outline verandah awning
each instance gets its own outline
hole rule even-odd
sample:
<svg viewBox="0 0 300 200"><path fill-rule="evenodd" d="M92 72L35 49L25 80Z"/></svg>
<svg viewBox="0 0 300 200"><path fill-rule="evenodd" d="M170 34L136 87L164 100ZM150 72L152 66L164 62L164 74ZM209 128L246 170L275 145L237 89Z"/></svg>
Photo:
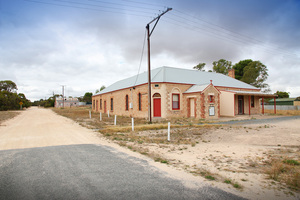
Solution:
<svg viewBox="0 0 300 200"><path fill-rule="evenodd" d="M272 98L277 97L277 95L266 93L264 93L259 91L255 92L257 91L244 91L230 90L226 90L226 91L234 93L240 95L247 95L263 97Z"/></svg>
<svg viewBox="0 0 300 200"><path fill-rule="evenodd" d="M250 101L250 96L257 96L262 98L262 114L264 114L264 98L274 98L274 114L276 114L276 99L277 95L265 93L258 91L240 91L232 90L228 90L228 92L231 92L238 95L245 95L249 96L249 103ZM251 114L250 103L249 104L249 115Z"/></svg>

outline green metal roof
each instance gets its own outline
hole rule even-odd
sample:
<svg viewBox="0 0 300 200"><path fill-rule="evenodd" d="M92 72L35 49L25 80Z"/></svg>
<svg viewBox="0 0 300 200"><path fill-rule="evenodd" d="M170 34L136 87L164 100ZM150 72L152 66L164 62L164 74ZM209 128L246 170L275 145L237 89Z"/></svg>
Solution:
<svg viewBox="0 0 300 200"><path fill-rule="evenodd" d="M293 101L291 102L295 101L296 98L278 98L277 97L276 102L290 102ZM268 102L274 102L274 99L273 99Z"/></svg>
<svg viewBox="0 0 300 200"><path fill-rule="evenodd" d="M156 83L176 83L196 85L208 85L211 79L214 86L219 86L239 88L250 89L259 89L255 87L238 80L222 74L213 72L205 72L197 70L192 70L179 68L167 67L164 66L151 70L151 82ZM118 81L111 85L106 88L96 95L102 94L122 89L133 87L137 85L145 84L148 82L148 78L147 71L138 75Z"/></svg>

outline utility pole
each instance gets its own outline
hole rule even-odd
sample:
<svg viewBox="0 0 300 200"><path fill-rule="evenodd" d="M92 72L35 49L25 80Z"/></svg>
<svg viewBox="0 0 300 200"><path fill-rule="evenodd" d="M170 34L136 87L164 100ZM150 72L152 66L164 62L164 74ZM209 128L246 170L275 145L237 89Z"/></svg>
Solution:
<svg viewBox="0 0 300 200"><path fill-rule="evenodd" d="M63 109L64 107L64 85L60 85L62 86L62 92L63 104Z"/></svg>
<svg viewBox="0 0 300 200"><path fill-rule="evenodd" d="M146 25L147 32L147 36L148 52L148 112L149 122L152 122L151 105L151 72L150 55L150 37L152 34L161 16L168 12L169 11L173 9L171 8L167 8L167 10L162 13L155 18ZM150 24L154 22L155 21L156 21L151 31L150 30Z"/></svg>

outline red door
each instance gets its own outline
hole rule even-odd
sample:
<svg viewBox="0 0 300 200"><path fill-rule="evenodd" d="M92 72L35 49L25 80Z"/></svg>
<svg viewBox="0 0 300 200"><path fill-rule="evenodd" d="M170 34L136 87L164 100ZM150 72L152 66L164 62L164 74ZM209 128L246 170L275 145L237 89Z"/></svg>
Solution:
<svg viewBox="0 0 300 200"><path fill-rule="evenodd" d="M154 110L153 116L156 117L161 117L161 100L160 98L156 98L154 99L153 100L153 105L154 103L153 108L154 106L153 110Z"/></svg>
<svg viewBox="0 0 300 200"><path fill-rule="evenodd" d="M106 113L106 101L104 101L104 113Z"/></svg>

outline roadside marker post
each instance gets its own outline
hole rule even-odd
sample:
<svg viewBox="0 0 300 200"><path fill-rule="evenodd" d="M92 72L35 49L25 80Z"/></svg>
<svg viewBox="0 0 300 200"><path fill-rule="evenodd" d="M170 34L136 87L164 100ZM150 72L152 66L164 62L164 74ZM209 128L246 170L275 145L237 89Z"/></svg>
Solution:
<svg viewBox="0 0 300 200"><path fill-rule="evenodd" d="M89 117L91 120L91 111L89 111Z"/></svg>
<svg viewBox="0 0 300 200"><path fill-rule="evenodd" d="M168 139L166 140L170 141L170 122L168 122Z"/></svg>
<svg viewBox="0 0 300 200"><path fill-rule="evenodd" d="M102 113L100 111L100 121L102 121Z"/></svg>
<svg viewBox="0 0 300 200"><path fill-rule="evenodd" d="M114 121L114 125L116 125L117 121L117 115L115 115Z"/></svg>
<svg viewBox="0 0 300 200"><path fill-rule="evenodd" d="M132 131L134 131L134 118L132 118Z"/></svg>
<svg viewBox="0 0 300 200"><path fill-rule="evenodd" d="M109 109L108 112L108 117L110 117L109 113Z"/></svg>

